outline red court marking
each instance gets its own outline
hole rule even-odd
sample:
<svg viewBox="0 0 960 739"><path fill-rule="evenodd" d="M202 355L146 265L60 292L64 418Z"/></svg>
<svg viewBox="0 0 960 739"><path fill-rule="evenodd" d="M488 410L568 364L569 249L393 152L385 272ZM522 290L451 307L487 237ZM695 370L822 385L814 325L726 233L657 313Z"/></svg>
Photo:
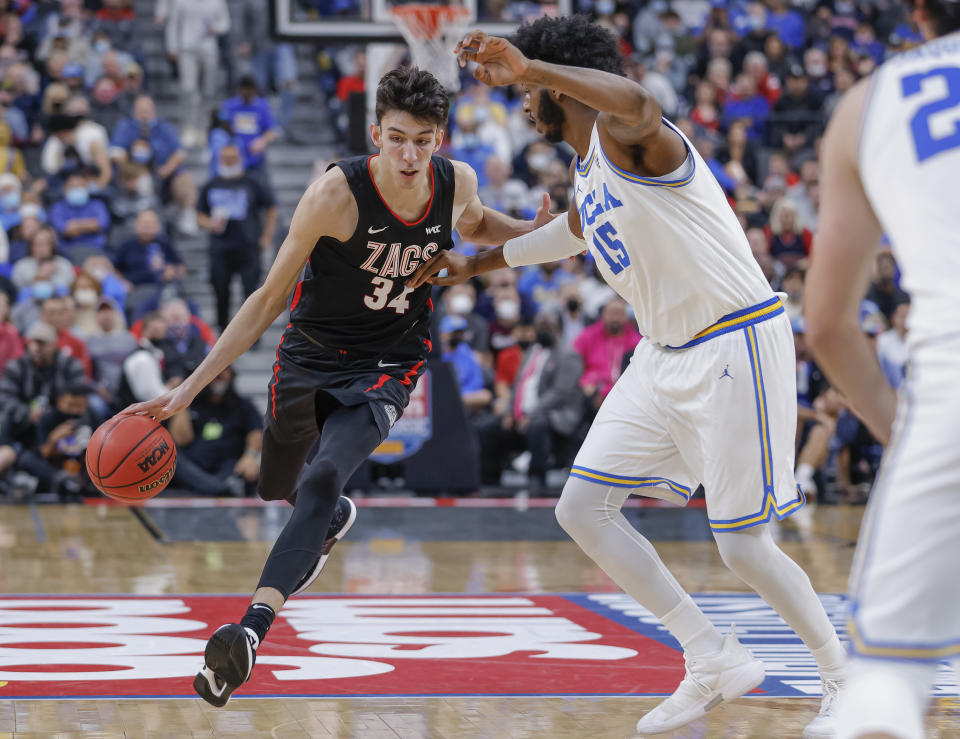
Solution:
<svg viewBox="0 0 960 739"><path fill-rule="evenodd" d="M238 691L238 696L297 695L446 695L665 694L672 691L683 675L682 659L677 651L560 596L503 594L451 596L298 596L282 610L261 649L251 681ZM0 656L0 683L5 697L88 697L193 696L191 685L207 638L218 625L239 619L247 607L248 596L208 596L120 597L74 596L97 600L105 612L97 615L110 626L109 641L130 644L120 651L99 643L80 659L68 650L89 646L81 641L51 645L36 628L33 644L17 634L19 648L36 649L36 659ZM6 605L16 607L17 596L1 596L0 629ZM170 627L151 635L159 619L170 621Z"/></svg>

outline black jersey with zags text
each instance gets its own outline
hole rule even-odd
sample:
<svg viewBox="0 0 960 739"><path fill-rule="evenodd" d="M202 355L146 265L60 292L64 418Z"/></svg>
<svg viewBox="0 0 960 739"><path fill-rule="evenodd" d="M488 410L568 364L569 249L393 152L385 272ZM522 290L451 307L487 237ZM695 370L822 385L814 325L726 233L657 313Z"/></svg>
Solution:
<svg viewBox="0 0 960 739"><path fill-rule="evenodd" d="M434 155L431 160L431 199L423 217L415 222L406 222L391 211L381 197L370 171L371 155L338 162L356 199L359 215L355 233L344 243L329 237L320 238L312 252L305 278L295 291L290 319L294 326L329 349L404 356L426 355L430 314L432 310L429 283L413 291L404 284L420 264L438 252L452 247L452 217L455 183L453 166L448 160Z"/></svg>

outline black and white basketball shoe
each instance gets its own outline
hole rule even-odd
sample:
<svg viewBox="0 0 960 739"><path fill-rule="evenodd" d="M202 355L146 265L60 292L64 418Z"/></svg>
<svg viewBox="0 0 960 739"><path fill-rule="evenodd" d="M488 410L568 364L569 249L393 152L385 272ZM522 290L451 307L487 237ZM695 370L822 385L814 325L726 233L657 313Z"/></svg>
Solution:
<svg viewBox="0 0 960 739"><path fill-rule="evenodd" d="M357 512L356 506L351 499L345 496L340 496L319 557L316 563L297 584L291 593L291 597L305 590L316 580L323 568L335 544L344 537L356 520Z"/></svg>
<svg viewBox="0 0 960 739"><path fill-rule="evenodd" d="M204 659L205 664L195 678L193 684L195 691L207 702L216 707L223 707L228 701L232 692L249 678L256 660L257 637L252 631L234 623L222 625L215 631L206 645Z"/></svg>

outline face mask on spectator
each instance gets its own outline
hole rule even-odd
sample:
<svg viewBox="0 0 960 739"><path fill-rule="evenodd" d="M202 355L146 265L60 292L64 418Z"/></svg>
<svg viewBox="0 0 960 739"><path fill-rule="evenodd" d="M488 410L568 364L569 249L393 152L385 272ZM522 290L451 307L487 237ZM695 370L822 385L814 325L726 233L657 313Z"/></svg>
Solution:
<svg viewBox="0 0 960 739"><path fill-rule="evenodd" d="M615 2L612 0L598 0L595 4L596 12L600 15L611 15L615 10Z"/></svg>
<svg viewBox="0 0 960 739"><path fill-rule="evenodd" d="M827 73L827 69L826 65L819 63L812 63L806 66L806 71L810 76L815 77L824 77Z"/></svg>
<svg viewBox="0 0 960 739"><path fill-rule="evenodd" d="M138 163L145 164L149 162L152 157L152 153L150 149L146 147L135 147L131 152L132 159Z"/></svg>
<svg viewBox="0 0 960 739"><path fill-rule="evenodd" d="M13 210L19 207L21 196L19 192L13 191L4 194L0 199L0 205L7 211Z"/></svg>
<svg viewBox="0 0 960 739"><path fill-rule="evenodd" d="M530 169L536 172L541 172L545 171L553 160L553 157L549 154L545 152L538 152L531 155L527 161Z"/></svg>
<svg viewBox="0 0 960 739"><path fill-rule="evenodd" d="M72 206L77 207L81 207L87 204L89 200L89 193L85 187L73 187L66 190L65 197L68 203Z"/></svg>
<svg viewBox="0 0 960 739"><path fill-rule="evenodd" d="M225 395L229 388L229 380L215 380L210 383L209 388L212 395L216 397L221 398Z"/></svg>
<svg viewBox="0 0 960 739"><path fill-rule="evenodd" d="M221 163L218 167L218 174L222 177L228 179L235 179L240 177L244 172L242 164L226 165Z"/></svg>
<svg viewBox="0 0 960 739"><path fill-rule="evenodd" d="M105 39L98 39L94 45L94 50L99 54L103 54L110 50L111 46L109 41Z"/></svg>
<svg viewBox="0 0 960 739"><path fill-rule="evenodd" d="M462 144L464 148L475 148L481 144L479 135L474 132L467 132L462 135Z"/></svg>
<svg viewBox="0 0 960 739"><path fill-rule="evenodd" d="M566 304L567 310L571 313L575 313L580 310L581 305L580 301L575 298L567 298Z"/></svg>
<svg viewBox="0 0 960 739"><path fill-rule="evenodd" d="M89 288L80 288L74 294L74 298L79 306L84 307L90 307L96 305L98 298L96 290Z"/></svg>
<svg viewBox="0 0 960 739"><path fill-rule="evenodd" d="M517 346L523 351L529 349L532 344L531 340L527 339L521 339L516 342Z"/></svg>
<svg viewBox="0 0 960 739"><path fill-rule="evenodd" d="M450 303L450 309L452 313L459 315L467 315L474 309L474 301L469 295L461 293L452 297Z"/></svg>
<svg viewBox="0 0 960 739"><path fill-rule="evenodd" d="M495 313L498 318L502 320L508 321L516 319L519 315L520 311L520 306L518 302L511 300L498 302L495 307Z"/></svg>
<svg viewBox="0 0 960 739"><path fill-rule="evenodd" d="M32 289L33 297L39 301L45 300L53 296L54 289L52 283L45 281L35 282Z"/></svg>
<svg viewBox="0 0 960 739"><path fill-rule="evenodd" d="M452 335L448 341L449 345L452 350L457 348L461 344L463 343L463 339L462 335Z"/></svg>
<svg viewBox="0 0 960 739"><path fill-rule="evenodd" d="M110 272L106 267L101 266L91 267L88 271L98 282L103 283L105 279L109 276Z"/></svg>

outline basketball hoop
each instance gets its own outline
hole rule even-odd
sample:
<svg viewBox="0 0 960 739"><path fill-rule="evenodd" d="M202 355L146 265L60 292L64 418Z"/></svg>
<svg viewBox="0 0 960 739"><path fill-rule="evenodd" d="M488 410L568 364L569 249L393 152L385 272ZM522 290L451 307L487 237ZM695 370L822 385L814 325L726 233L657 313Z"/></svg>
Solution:
<svg viewBox="0 0 960 739"><path fill-rule="evenodd" d="M391 10L392 17L411 50L414 64L423 69L429 70L449 92L459 91L459 66L453 50L464 34L469 21L470 13L467 7L422 3L395 5Z"/></svg>

